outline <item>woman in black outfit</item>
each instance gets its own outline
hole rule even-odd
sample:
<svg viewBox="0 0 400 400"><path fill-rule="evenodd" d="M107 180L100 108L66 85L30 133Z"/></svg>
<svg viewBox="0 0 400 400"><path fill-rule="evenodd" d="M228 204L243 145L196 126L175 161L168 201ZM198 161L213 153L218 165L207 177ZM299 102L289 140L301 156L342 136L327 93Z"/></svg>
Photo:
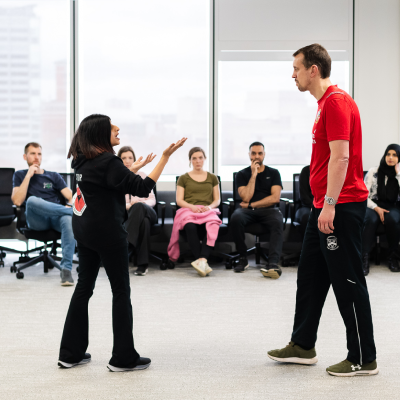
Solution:
<svg viewBox="0 0 400 400"><path fill-rule="evenodd" d="M369 170L364 179L369 192L363 235L362 253L364 275L368 275L369 271L369 254L376 239L376 233L378 226L382 223L384 227L388 243L388 263L389 269L393 272L400 272L400 268L395 253L399 243L400 235L399 229L400 215L400 211L396 204L399 196L400 168L400 146L396 144L391 144L387 148L380 162L379 167L374 167Z"/></svg>
<svg viewBox="0 0 400 400"><path fill-rule="evenodd" d="M72 222L74 235L78 245L79 263L79 278L68 310L61 342L58 366L68 368L81 364L85 364L91 360L90 354L86 352L88 344L88 303L93 292L101 261L104 267L111 284L113 296L112 318L113 322L114 346L108 368L114 372L129 371L150 367L151 359L140 357L134 347L133 336L133 321L129 281L127 233L123 225L127 217L125 199L125 193L143 197L148 196L161 174L171 155L185 143L185 138L169 146L164 152L159 162L152 172L144 179L135 174L139 169L154 159L151 153L144 161L140 157L129 170L114 153L113 146L119 145L120 141L118 137L119 127L112 125L109 117L96 114L83 119L72 141L68 156L73 158L72 165L75 175L76 190L73 200L73 217Z"/></svg>

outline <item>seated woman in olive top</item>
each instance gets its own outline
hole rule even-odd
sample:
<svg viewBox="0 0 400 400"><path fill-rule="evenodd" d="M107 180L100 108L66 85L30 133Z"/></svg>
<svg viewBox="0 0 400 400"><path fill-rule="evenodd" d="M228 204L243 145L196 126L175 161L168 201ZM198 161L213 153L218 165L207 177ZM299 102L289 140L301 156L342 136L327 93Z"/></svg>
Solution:
<svg viewBox="0 0 400 400"><path fill-rule="evenodd" d="M178 206L182 208L188 208L194 213L203 213L219 207L220 202L219 179L213 174L203 170L204 161L206 160L205 152L199 147L194 147L189 152L189 166L192 166L192 171L180 176L177 183L176 201ZM184 227L190 247L195 257L195 260L192 265L202 277L213 271L209 266L207 261L213 249L213 247L207 245L207 235L206 224L201 224L187 223Z"/></svg>

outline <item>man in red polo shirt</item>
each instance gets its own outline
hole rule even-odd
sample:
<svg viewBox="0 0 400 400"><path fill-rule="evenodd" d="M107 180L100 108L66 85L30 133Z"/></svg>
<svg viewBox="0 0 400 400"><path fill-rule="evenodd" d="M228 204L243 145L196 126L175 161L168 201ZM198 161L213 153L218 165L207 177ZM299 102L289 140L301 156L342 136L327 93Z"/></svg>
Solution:
<svg viewBox="0 0 400 400"><path fill-rule="evenodd" d="M345 360L326 369L329 374L339 376L373 375L378 373L371 312L368 291L362 268L362 235L368 192L363 180L362 153L362 137L360 115L357 105L349 95L330 82L331 59L325 48L318 44L313 44L300 49L294 53L293 77L300 92L308 91L318 100L318 108L312 132L312 156L310 166L310 184L314 198L304 239L298 271L296 306L293 331L290 343L283 349L269 351L267 356L276 361L311 365L317 362L315 347L319 322L325 300L331 284L346 328L348 354Z"/></svg>

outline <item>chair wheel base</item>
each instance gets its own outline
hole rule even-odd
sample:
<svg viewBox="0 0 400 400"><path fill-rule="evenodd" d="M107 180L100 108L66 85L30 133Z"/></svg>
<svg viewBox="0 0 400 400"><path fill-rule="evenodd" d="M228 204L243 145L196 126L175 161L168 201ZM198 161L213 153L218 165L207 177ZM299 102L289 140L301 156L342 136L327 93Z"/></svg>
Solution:
<svg viewBox="0 0 400 400"><path fill-rule="evenodd" d="M10 272L13 273L17 272L17 267L15 266L11 266L10 268Z"/></svg>
<svg viewBox="0 0 400 400"><path fill-rule="evenodd" d="M24 273L22 272L17 272L16 277L18 279L23 279L24 277Z"/></svg>
<svg viewBox="0 0 400 400"><path fill-rule="evenodd" d="M229 270L233 269L233 260L228 260L230 261L226 261L225 263L225 267L228 271Z"/></svg>
<svg viewBox="0 0 400 400"><path fill-rule="evenodd" d="M163 262L161 263L159 268L161 269L159 270L167 270L167 266L165 262Z"/></svg>

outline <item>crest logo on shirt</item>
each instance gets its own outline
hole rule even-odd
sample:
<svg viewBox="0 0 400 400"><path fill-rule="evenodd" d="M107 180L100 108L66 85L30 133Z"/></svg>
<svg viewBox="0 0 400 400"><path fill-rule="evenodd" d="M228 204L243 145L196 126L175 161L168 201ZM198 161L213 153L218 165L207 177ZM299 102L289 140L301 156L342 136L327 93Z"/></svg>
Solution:
<svg viewBox="0 0 400 400"><path fill-rule="evenodd" d="M46 189L52 189L52 183L43 183L43 188Z"/></svg>
<svg viewBox="0 0 400 400"><path fill-rule="evenodd" d="M80 216L82 215L85 210L87 206L85 202L84 197L78 185L77 186L77 190L74 196L73 197L73 211L75 215Z"/></svg>
<svg viewBox="0 0 400 400"><path fill-rule="evenodd" d="M321 110L322 109L319 109L316 116L315 123L316 124L317 124L320 118Z"/></svg>
<svg viewBox="0 0 400 400"><path fill-rule="evenodd" d="M335 250L339 248L339 246L337 244L337 238L334 236L328 236L327 241L327 246L328 250Z"/></svg>

